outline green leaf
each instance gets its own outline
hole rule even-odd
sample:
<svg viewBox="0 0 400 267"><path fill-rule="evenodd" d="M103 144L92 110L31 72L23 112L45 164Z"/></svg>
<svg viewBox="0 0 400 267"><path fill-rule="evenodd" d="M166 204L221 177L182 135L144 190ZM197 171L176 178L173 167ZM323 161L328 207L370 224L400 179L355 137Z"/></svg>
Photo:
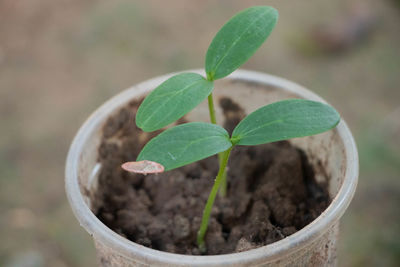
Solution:
<svg viewBox="0 0 400 267"><path fill-rule="evenodd" d="M234 16L221 28L212 41L207 52L205 67L208 79L213 80L222 78L230 74L248 60L268 37L277 22L278 16L277 10L268 6L256 6L243 10Z"/></svg>
<svg viewBox="0 0 400 267"><path fill-rule="evenodd" d="M199 122L192 122L190 123L182 124L166 130L148 142L138 156L137 161L146 160L153 161L161 164L165 167L165 171L180 167L205 158L226 150L232 146L229 136L226 130L219 126L214 124Z"/></svg>
<svg viewBox="0 0 400 267"><path fill-rule="evenodd" d="M278 102L262 107L245 117L235 128L232 135L232 143L239 145L256 145L298 137L302 137L316 134L324 132L333 128L339 123L340 116L334 108L322 103L308 100L296 99L291 99Z"/></svg>
<svg viewBox="0 0 400 267"><path fill-rule="evenodd" d="M136 123L138 127L147 132L155 131L166 126L182 117L195 107L210 94L213 88L213 82L207 81L205 78L198 74L192 73L183 73L174 76L165 81L150 93L141 104L136 115Z"/></svg>

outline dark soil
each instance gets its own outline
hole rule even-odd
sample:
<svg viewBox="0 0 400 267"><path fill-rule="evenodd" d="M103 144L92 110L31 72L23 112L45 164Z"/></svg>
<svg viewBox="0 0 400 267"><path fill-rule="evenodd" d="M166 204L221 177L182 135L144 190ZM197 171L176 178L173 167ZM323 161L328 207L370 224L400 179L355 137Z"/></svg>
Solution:
<svg viewBox="0 0 400 267"><path fill-rule="evenodd" d="M95 196L97 215L102 222L121 235L135 242L154 249L183 254L200 254L196 244L196 234L199 227L203 209L218 169L216 156L162 174L144 176L123 171L120 166L124 162L134 160L142 147L147 141L158 133L144 133L135 126L134 117L139 102L133 102L127 107L122 109L117 115L110 117L105 126L103 139L99 149L99 160L102 165L99 181L99 189ZM317 184L314 177L314 172L303 152L288 142L277 142L255 147L236 147L233 151L229 162L228 177L228 195L225 199L218 197L214 206L206 238L207 254L212 255L243 251L262 246L282 239L296 232L315 219L329 205L330 200L326 185ZM222 99L220 103L226 118L225 127L230 132L245 114L241 108L229 99Z"/></svg>

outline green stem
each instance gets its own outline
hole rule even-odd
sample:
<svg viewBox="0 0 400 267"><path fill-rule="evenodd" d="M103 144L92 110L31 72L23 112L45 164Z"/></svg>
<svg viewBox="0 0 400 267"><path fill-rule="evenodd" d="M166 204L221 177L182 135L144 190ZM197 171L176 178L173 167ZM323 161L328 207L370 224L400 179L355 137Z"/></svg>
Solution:
<svg viewBox="0 0 400 267"><path fill-rule="evenodd" d="M204 209L203 211L203 215L200 228L197 235L197 242L198 246L201 251L205 251L205 245L204 238L207 230L211 212L217 193L221 184L222 180L228 161L230 153L233 147L232 147L227 150L226 151L221 153L222 154L222 158L219 170L213 186L210 193Z"/></svg>
<svg viewBox="0 0 400 267"><path fill-rule="evenodd" d="M208 97L208 103L210 119L211 123L216 124L217 124L216 119L214 105L212 92Z"/></svg>
<svg viewBox="0 0 400 267"><path fill-rule="evenodd" d="M217 124L215 113L213 97L212 92L208 97L208 104L210 119L211 123L216 124ZM222 197L225 197L227 192L227 186L226 175L227 177L226 171L224 171L222 179L222 182L220 192L219 192ZM222 153L219 153L218 156L220 167L221 165L222 157Z"/></svg>
<svg viewBox="0 0 400 267"><path fill-rule="evenodd" d="M221 184L219 191L220 196L222 197L226 197L227 193L227 173L226 169L225 169L222 175L222 179ZM219 156L219 157L220 167L222 163L222 153L221 153L217 155Z"/></svg>

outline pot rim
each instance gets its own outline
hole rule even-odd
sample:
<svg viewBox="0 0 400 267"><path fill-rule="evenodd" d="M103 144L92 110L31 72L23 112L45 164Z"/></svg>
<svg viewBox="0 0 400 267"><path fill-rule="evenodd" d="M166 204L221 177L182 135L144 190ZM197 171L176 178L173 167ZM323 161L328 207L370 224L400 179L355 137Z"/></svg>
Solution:
<svg viewBox="0 0 400 267"><path fill-rule="evenodd" d="M122 106L131 100L133 96L143 95L168 78L180 72L176 72L156 77L140 83L125 90L110 99L93 112L80 128L73 140L68 153L65 172L65 184L68 200L75 215L86 231L98 241L119 252L122 257L133 258L137 261L147 264L208 266L219 264L227 264L231 265L242 264L256 264L261 262L277 260L283 256L294 253L301 248L309 245L338 221L345 211L353 198L357 184L359 170L358 161L358 153L354 139L345 121L342 118L336 129L345 149L345 177L336 196L326 210L312 222L297 232L281 240L265 246L242 252L229 254L200 256L175 254L151 249L133 242L119 235L102 223L95 215L86 204L80 190L79 181L79 168L80 155L84 149L84 145L98 125L103 122L109 116L110 112ZM305 88L291 81L275 76L254 71L238 70L225 79L240 80L274 86L282 90L293 93L303 98L327 103L322 98ZM200 69L183 71L186 72L194 72L204 75L204 70Z"/></svg>

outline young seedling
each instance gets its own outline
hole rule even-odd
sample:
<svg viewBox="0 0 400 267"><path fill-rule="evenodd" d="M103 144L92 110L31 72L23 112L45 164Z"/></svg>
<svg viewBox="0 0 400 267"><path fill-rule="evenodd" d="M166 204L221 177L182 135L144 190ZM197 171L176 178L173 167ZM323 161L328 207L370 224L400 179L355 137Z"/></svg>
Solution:
<svg viewBox="0 0 400 267"><path fill-rule="evenodd" d="M144 131L154 131L160 129L184 116L208 96L208 103L210 123L217 124L214 108L212 91L214 87L213 81L227 76L248 60L262 44L270 34L276 23L278 18L278 13L274 8L266 6L256 6L244 10L236 15L227 22L217 34L210 45L206 55L205 67L207 78L195 73L184 73L173 76L158 87L150 94L146 98L140 106L136 116L136 124ZM224 173L221 191L221 195L225 197L226 191L226 173ZM223 156L219 154L219 158L220 164Z"/></svg>
<svg viewBox="0 0 400 267"><path fill-rule="evenodd" d="M197 243L201 251L205 250L205 236L213 204L219 190L222 189L222 196L226 190L226 169L232 149L239 145L258 145L298 137L302 137L322 133L335 127L340 119L339 114L331 107L320 102L298 99L284 100L261 107L244 118L235 128L230 136L227 131L216 123L212 93L214 80L222 78L230 74L250 58L270 34L278 19L278 13L274 8L266 6L257 6L243 10L228 21L216 35L207 51L205 69L207 78L195 73L184 73L176 75L167 80L150 93L139 107L136 117L136 125L145 131L155 131L166 126L182 117L194 108L208 96L210 123L200 122L192 122L179 125L165 130L146 144L138 156L135 162L129 162L122 165L125 170L137 173L157 173L174 169L217 154L219 155L219 170L204 209L200 228L197 237Z"/></svg>

